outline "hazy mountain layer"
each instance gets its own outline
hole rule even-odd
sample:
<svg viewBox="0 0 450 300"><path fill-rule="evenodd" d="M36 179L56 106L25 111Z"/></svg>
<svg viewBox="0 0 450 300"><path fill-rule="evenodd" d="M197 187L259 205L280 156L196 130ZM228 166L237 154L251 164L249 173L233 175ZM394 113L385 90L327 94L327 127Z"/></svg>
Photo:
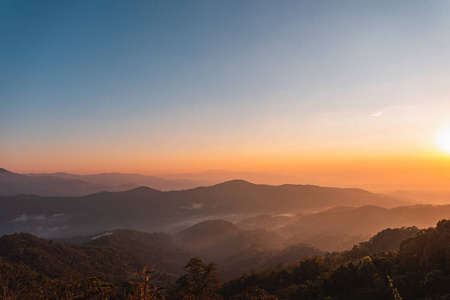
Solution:
<svg viewBox="0 0 450 300"><path fill-rule="evenodd" d="M135 185L128 185L112 186L95 183L91 183L74 178L72 179L65 179L53 176L46 175L38 176L31 176L18 174L10 172L4 169L0 169L0 195L8 196L10 195L29 194L45 196L81 196L103 191L115 191L128 190L137 186Z"/></svg>
<svg viewBox="0 0 450 300"><path fill-rule="evenodd" d="M115 187L121 187L128 186L129 189L141 186L145 186L163 191L191 189L197 187L211 185L218 183L217 181L205 180L195 180L179 178L171 179L166 179L161 177L136 174L112 173L107 173L88 175L82 175L63 173L51 173L49 174L27 174L31 176L50 176L65 179L75 179L94 184ZM119 190L121 191L127 190L123 188ZM103 190L98 190L95 192L99 192Z"/></svg>
<svg viewBox="0 0 450 300"><path fill-rule="evenodd" d="M374 194L363 190L353 189L328 188L305 185L285 185L279 186L257 185L244 181L236 180L209 187L202 187L190 190L165 192L143 187L124 192L103 192L81 197L45 197L26 195L0 197L0 234L19 232L27 232L44 237L58 237L93 234L101 231L121 228L134 229L148 232L173 230L197 223L202 220L220 218L237 221L243 218L260 214L295 214L301 212L319 211L339 205L359 206L366 205L377 205L391 208L404 203L384 195Z"/></svg>
<svg viewBox="0 0 450 300"><path fill-rule="evenodd" d="M239 172L217 171L212 170L196 174L172 174L160 176L151 176L136 174L112 173L107 173L87 175L81 175L59 172L55 173L23 174L17 174L0 168L0 195L6 196L24 194L30 194L42 196L82 196L103 191L123 191L132 189L140 186L144 186L163 191L183 190L196 188L202 186L209 186L223 182L236 179L242 179L257 183L273 184L294 183L300 181L296 177L265 173L249 173Z"/></svg>
<svg viewBox="0 0 450 300"><path fill-rule="evenodd" d="M450 214L450 205L442 206L418 205L416 206L406 206L388 209L375 206L365 206L356 208L352 207L338 207L324 211L312 214L304 214L292 219L290 223L278 229L278 233L288 237L287 243L297 244L298 243L307 243L326 251L341 251L347 249L352 245L367 239L384 228L395 228L405 226L416 226L420 228L426 228L431 226L441 219L447 218Z"/></svg>

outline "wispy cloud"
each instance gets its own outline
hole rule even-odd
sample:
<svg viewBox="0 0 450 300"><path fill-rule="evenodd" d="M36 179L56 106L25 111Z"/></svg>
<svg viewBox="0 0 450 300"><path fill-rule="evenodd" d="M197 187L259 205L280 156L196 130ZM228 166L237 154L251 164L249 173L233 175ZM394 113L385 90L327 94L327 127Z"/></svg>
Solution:
<svg viewBox="0 0 450 300"><path fill-rule="evenodd" d="M372 117L378 117L382 115L384 113L382 112L376 112L378 113L373 113L369 115Z"/></svg>
<svg viewBox="0 0 450 300"><path fill-rule="evenodd" d="M23 214L9 221L10 222L28 222L29 220L31 221L33 220L42 221L46 220L46 217L43 215L31 215Z"/></svg>

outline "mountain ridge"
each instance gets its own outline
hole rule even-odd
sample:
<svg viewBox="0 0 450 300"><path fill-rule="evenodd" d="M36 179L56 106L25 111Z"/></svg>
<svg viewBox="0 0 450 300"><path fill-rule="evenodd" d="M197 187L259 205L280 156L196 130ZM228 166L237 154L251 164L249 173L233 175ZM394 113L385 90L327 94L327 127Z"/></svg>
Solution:
<svg viewBox="0 0 450 300"><path fill-rule="evenodd" d="M361 190L330 188L306 185L294 185L274 186L250 183L242 180L235 180L211 186L179 191L160 191L145 187L140 187L132 190L119 192L104 192L76 197L47 197L27 195L11 196L0 196L0 235L22 231L45 237L58 237L82 235L119 228L125 228L143 231L162 231L167 232L202 220L222 218L236 220L260 214L276 215L290 213L320 211L337 205L360 206L370 204L387 207L403 205L405 203L395 199Z"/></svg>

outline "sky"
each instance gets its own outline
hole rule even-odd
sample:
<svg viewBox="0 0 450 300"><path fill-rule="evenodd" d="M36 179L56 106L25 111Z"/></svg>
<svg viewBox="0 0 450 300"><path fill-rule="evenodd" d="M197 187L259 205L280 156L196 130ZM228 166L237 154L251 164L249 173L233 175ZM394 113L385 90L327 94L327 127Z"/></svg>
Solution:
<svg viewBox="0 0 450 300"><path fill-rule="evenodd" d="M0 4L0 166L16 173L43 172L66 172L82 174L113 172L152 174L199 172L211 169L296 175L307 183L354 186L393 184L444 188L450 177L450 131L450 1L158 1L154 0L36 1L2 0Z"/></svg>

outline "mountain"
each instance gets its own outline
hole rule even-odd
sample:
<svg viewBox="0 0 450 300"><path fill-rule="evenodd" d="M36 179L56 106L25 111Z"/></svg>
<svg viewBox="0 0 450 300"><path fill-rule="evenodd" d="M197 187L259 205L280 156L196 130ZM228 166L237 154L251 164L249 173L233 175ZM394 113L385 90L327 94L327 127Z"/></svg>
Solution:
<svg viewBox="0 0 450 300"><path fill-rule="evenodd" d="M100 276L116 282L131 278L132 274L144 266L148 266L173 278L181 275L184 263L191 257L199 256L208 261L215 261L220 268L219 277L223 280L231 279L251 270L273 263L288 263L309 255L317 255L325 253L308 245L300 245L283 248L281 237L275 233L262 230L241 230L232 223L222 220L211 220L194 225L173 236L161 233L150 234L131 230L118 230L108 231L85 237L79 237L75 239L79 244L62 243L57 240L51 241L42 239L26 233L7 235L0 238L0 256L3 260L14 263L22 263L34 271L52 278L64 277L68 273L83 277L92 276Z"/></svg>
<svg viewBox="0 0 450 300"><path fill-rule="evenodd" d="M272 230L276 230L290 223L295 220L295 216L291 215L279 215L275 216L267 215L256 215L258 216L243 219L236 223L237 226L244 229L259 229Z"/></svg>
<svg viewBox="0 0 450 300"><path fill-rule="evenodd" d="M395 191L389 194L391 196L397 197L404 200L418 202L416 203L428 204L443 205L450 204L450 191L446 190L423 191L417 190L403 190L401 191Z"/></svg>
<svg viewBox="0 0 450 300"><path fill-rule="evenodd" d="M81 196L103 191L119 191L137 187L133 185L112 186L96 183L91 183L74 178L75 179L65 179L54 176L44 175L36 176L17 174L0 168L0 195L9 196L23 194L29 194L45 196Z"/></svg>
<svg viewBox="0 0 450 300"><path fill-rule="evenodd" d="M65 173L19 174L0 168L0 195L7 196L25 194L29 194L43 196L83 196L104 191L109 191L113 192L129 190L141 186L145 186L164 191L191 189L200 186L212 185L219 182L205 180L165 179L160 177L135 174L107 173L90 175L80 175Z"/></svg>
<svg viewBox="0 0 450 300"><path fill-rule="evenodd" d="M450 205L440 206L420 205L410 206L398 207L389 209L376 206L348 207L339 207L316 213L302 216L295 221L284 227L279 230L281 232L290 233L294 233L313 231L317 233L323 233L323 232L335 234L345 233L354 235L361 234L366 234L373 235L384 228L395 228L405 226L415 226L425 228L433 225L439 220L444 218L450 214Z"/></svg>
<svg viewBox="0 0 450 300"><path fill-rule="evenodd" d="M271 240L276 234L261 230L240 230L223 220L215 220L196 225L182 232L196 237L210 225L218 233L233 233L217 244L235 252L223 255L218 264L219 277L228 280L218 292L225 299L277 299L301 299L392 299L393 291L406 299L444 299L450 291L448 284L450 277L449 253L450 247L450 220L439 221L436 227L419 230L415 227L390 229L385 229L366 241L345 252L326 253L307 245L296 245L274 250ZM45 292L44 298L55 298L72 292L85 298L98 298L102 295L110 295L106 298L122 299L126 295L140 296L140 287L146 283L136 275L143 265L150 266L143 275L162 273L151 285L164 286L171 290L170 285L175 276L184 274L183 265L193 253L185 253L175 246L170 236L165 234L151 234L127 230L114 230L84 238L85 242L80 245L65 244L40 238L24 233L0 237L0 274L4 284L0 285L0 291L19 292L21 299L36 299Z"/></svg>
<svg viewBox="0 0 450 300"><path fill-rule="evenodd" d="M416 236L419 230L415 225L411 227L405 227L390 229L392 228L385 229L381 231L367 241L359 243L360 244L354 246L351 250L344 252L344 255L350 259L356 259L378 252L385 252L393 250L398 250L401 243L405 240Z"/></svg>
<svg viewBox="0 0 450 300"><path fill-rule="evenodd" d="M163 178L175 180L181 178L185 180L200 181L209 182L211 185L232 180L237 179L248 181L255 183L262 184L278 185L287 183L294 184L299 183L300 179L294 176L290 176L277 174L267 173L245 172L235 172L223 170L208 170L208 171L197 173L170 174L162 175Z"/></svg>
<svg viewBox="0 0 450 300"><path fill-rule="evenodd" d="M51 173L44 173L16 174L21 175L22 181L13 183L9 180L5 185L1 185L2 179L0 175L0 195L33 194L43 196L80 196L103 191L124 191L141 186L145 186L163 191L183 190L196 188L202 186L209 186L238 178L257 183L273 184L294 183L300 182L297 177L266 173L257 173L235 172L216 170L210 170L202 173L193 174L189 173L183 174L171 174L160 176L150 176L138 174L112 173L108 173L85 175L72 174L63 172ZM0 168L0 174L4 173L15 174ZM56 179L62 179L65 181L59 181Z"/></svg>
<svg viewBox="0 0 450 300"><path fill-rule="evenodd" d="M219 182L204 179L206 180L199 180L181 179L177 178L173 179L166 179L161 177L136 174L112 173L107 173L87 175L80 175L58 172L60 173L40 174L26 174L30 176L50 176L64 179L79 180L93 184L114 187L121 187L121 191L125 190L124 186L129 189L141 186L145 186L163 191L191 189L197 187L211 185ZM97 190L99 193L101 190Z"/></svg>
<svg viewBox="0 0 450 300"><path fill-rule="evenodd" d="M147 233L130 230L122 229L103 233L91 237L89 241L83 243L83 249L88 249L100 247L106 249L113 249L121 253L125 261L132 263L138 270L144 266L148 266L152 268L163 272L173 277L178 276L182 273L182 268L187 260L191 257L191 254L180 249L173 241L170 235L162 233Z"/></svg>
<svg viewBox="0 0 450 300"><path fill-rule="evenodd" d="M148 232L157 231L169 232L181 227L186 227L204 220L220 218L230 220L237 220L261 214L279 215L310 211L318 211L339 205L349 205L358 206L370 204L391 207L404 203L384 195L374 194L360 189L344 189L302 185L284 185L280 186L258 185L240 180L235 180L209 187L201 187L189 190L164 192L145 187L123 192L102 192L80 197L45 197L29 195L0 196L0 234L19 232L27 232L43 237L64 237L80 235L88 235L103 231L121 228L132 229Z"/></svg>
<svg viewBox="0 0 450 300"><path fill-rule="evenodd" d="M396 228L406 226L416 226L422 228L426 228L433 225L439 220L446 218L450 215L450 205L440 206L422 205L397 207L389 209L376 206L348 207L338 207L316 213L301 215L289 224L277 230L277 232L285 236L289 236L289 243L305 243L310 244L323 250L334 251L341 251L347 249L352 245L368 238L384 228ZM347 241L344 243L335 243L336 240Z"/></svg>
<svg viewBox="0 0 450 300"><path fill-rule="evenodd" d="M204 249L213 245L223 240L240 232L239 228L231 222L223 220L209 220L197 224L183 230L175 235L174 237L178 245L190 251L197 251Z"/></svg>
<svg viewBox="0 0 450 300"><path fill-rule="evenodd" d="M93 238L90 242L80 245L65 244L36 237L25 233L1 236L0 241L0 255L3 261L27 265L31 270L52 278L63 278L71 274L83 277L98 276L116 282L129 279L144 266L151 266L169 275L178 276L182 273L182 266L189 257L173 245L170 236L162 234L153 234L143 233L127 230L118 230L105 233Z"/></svg>
<svg viewBox="0 0 450 300"><path fill-rule="evenodd" d="M189 252L194 256L198 256L207 261L214 261L220 269L219 276L222 280L228 280L252 269L259 268L271 259L284 262L289 262L307 254L316 255L322 252L309 246L304 247L295 253L299 256L292 255L287 256L281 252L283 244L282 239L278 234L264 230L242 230L232 223L224 220L211 220L199 223L181 231L174 236L177 246Z"/></svg>
<svg viewBox="0 0 450 300"><path fill-rule="evenodd" d="M258 299L254 291L263 291L267 299L398 299L409 299L413 300L434 299L447 299L450 294L450 229L450 220L445 219L438 222L435 228L431 228L418 231L413 237L408 237L416 228L380 232L369 241L374 250L384 248L383 244L389 240L388 245L400 244L396 251L384 252L361 253L361 257L346 257L347 253L336 253L328 254L323 257L310 257L286 266L273 266L269 269L252 272L224 284L221 293L227 299ZM403 242L399 241L406 233L406 238Z"/></svg>

